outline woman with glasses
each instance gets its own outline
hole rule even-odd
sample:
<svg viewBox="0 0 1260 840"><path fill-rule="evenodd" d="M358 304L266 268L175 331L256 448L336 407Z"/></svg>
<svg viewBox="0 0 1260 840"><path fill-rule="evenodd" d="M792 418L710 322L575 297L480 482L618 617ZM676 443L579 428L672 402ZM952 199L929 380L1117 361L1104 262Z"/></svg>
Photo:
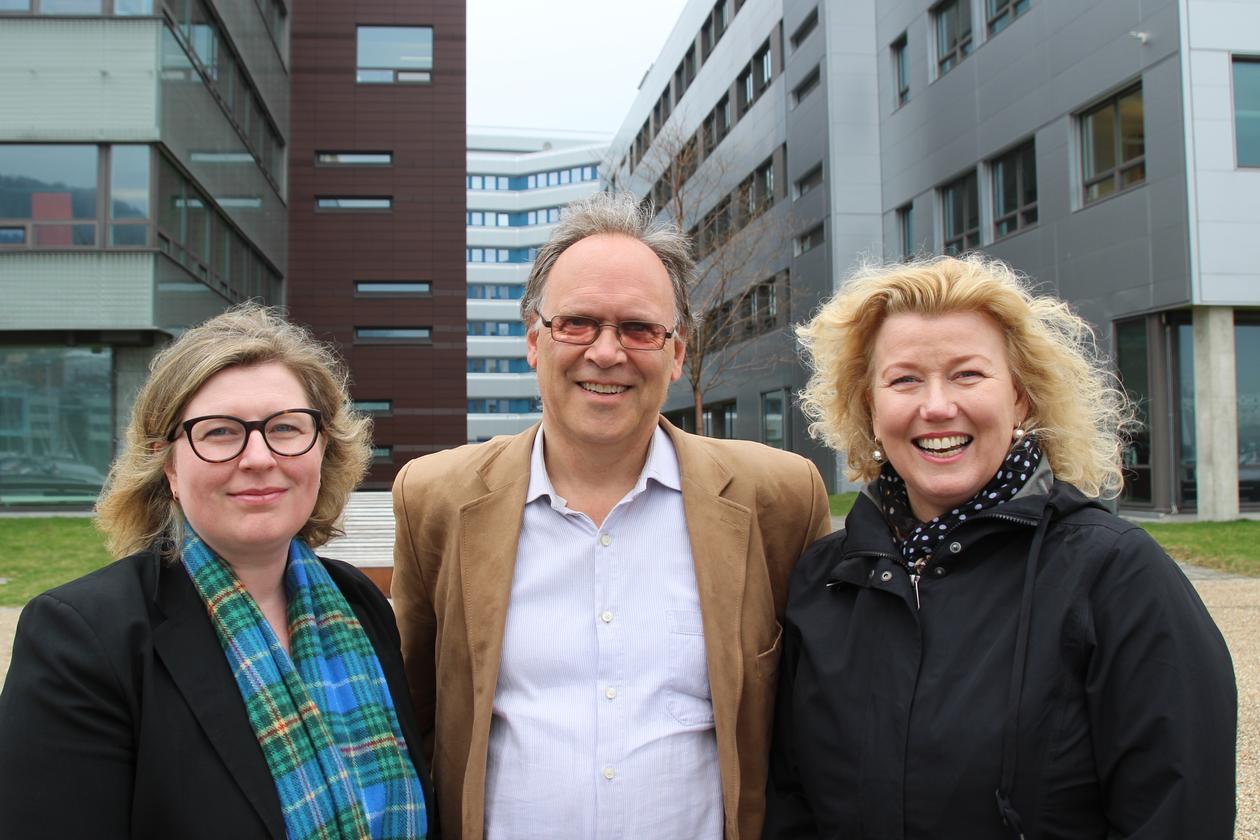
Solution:
<svg viewBox="0 0 1260 840"><path fill-rule="evenodd" d="M127 437L97 506L98 522L119 562L35 598L23 611L0 709L0 834L7 837L196 838L418 838L432 835L428 788L390 604L367 578L348 564L317 557L312 550L337 533L335 522L370 459L369 423L350 409L344 369L328 349L266 309L248 304L195 327L157 355L135 403Z"/></svg>

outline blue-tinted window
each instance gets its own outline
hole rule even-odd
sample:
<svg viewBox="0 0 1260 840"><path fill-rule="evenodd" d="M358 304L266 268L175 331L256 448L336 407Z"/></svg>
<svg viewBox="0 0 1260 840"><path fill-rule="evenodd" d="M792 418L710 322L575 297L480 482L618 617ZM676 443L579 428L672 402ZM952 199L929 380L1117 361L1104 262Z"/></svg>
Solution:
<svg viewBox="0 0 1260 840"><path fill-rule="evenodd" d="M387 210L392 208L392 198L386 197L354 197L345 196L341 197L317 197L317 208L321 210Z"/></svg>
<svg viewBox="0 0 1260 840"><path fill-rule="evenodd" d="M356 340L375 341L389 341L428 342L431 338L431 328L427 327L355 327L355 336Z"/></svg>
<svg viewBox="0 0 1260 840"><path fill-rule="evenodd" d="M525 324L520 321L497 321L471 320L467 323L467 334L471 336L525 336Z"/></svg>
<svg viewBox="0 0 1260 840"><path fill-rule="evenodd" d="M1245 167L1260 167L1260 58L1236 58L1233 63L1235 126L1238 165Z"/></svg>
<svg viewBox="0 0 1260 840"><path fill-rule="evenodd" d="M536 413L541 411L541 401L537 398L489 398L485 399L468 399L468 413Z"/></svg>
<svg viewBox="0 0 1260 840"><path fill-rule="evenodd" d="M353 401L353 406L355 410L367 414L372 414L377 415L388 414L392 412L392 400L383 400L359 399Z"/></svg>
<svg viewBox="0 0 1260 840"><path fill-rule="evenodd" d="M480 174L467 174L466 179L467 190L501 191L506 190L519 191L573 183L593 181L599 179L596 165L586 165L523 175L511 176Z"/></svg>
<svg viewBox="0 0 1260 840"><path fill-rule="evenodd" d="M478 247L466 249L467 263L529 263L536 257L538 248L487 248Z"/></svg>
<svg viewBox="0 0 1260 840"><path fill-rule="evenodd" d="M532 369L525 358L521 357L503 358L475 358L469 357L467 361L467 373L529 373Z"/></svg>
<svg viewBox="0 0 1260 840"><path fill-rule="evenodd" d="M476 284L470 283L467 288L467 299L518 300L523 297L524 286L520 284Z"/></svg>
<svg viewBox="0 0 1260 840"><path fill-rule="evenodd" d="M357 81L361 83L430 83L433 66L433 31L431 27L375 26L359 26L357 30Z"/></svg>
<svg viewBox="0 0 1260 840"><path fill-rule="evenodd" d="M355 285L357 295L403 296L426 295L431 294L431 283L420 281L357 281Z"/></svg>

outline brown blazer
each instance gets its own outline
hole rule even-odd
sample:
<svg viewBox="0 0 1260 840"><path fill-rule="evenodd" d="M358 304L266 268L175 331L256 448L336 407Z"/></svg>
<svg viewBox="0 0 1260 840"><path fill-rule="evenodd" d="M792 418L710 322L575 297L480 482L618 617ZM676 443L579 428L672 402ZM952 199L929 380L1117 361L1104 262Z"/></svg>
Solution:
<svg viewBox="0 0 1260 840"><path fill-rule="evenodd" d="M522 433L411 460L398 475L393 488L397 531L392 594L402 636L403 655L447 837L482 838L488 740L513 571L529 476L535 426ZM705 636L728 840L759 838L763 819L771 721L789 573L804 548L830 531L828 500L816 467L803 457L746 441L709 439L681 432L661 418L677 452Z"/></svg>

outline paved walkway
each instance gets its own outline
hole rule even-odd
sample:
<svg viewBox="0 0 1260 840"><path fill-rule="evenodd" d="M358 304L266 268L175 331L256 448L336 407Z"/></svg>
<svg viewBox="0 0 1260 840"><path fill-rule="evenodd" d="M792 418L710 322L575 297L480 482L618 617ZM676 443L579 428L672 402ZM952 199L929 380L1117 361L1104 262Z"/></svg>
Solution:
<svg viewBox="0 0 1260 840"><path fill-rule="evenodd" d="M1260 837L1260 578L1245 578L1193 567L1183 567L1199 592L1225 637L1233 657L1239 696L1238 772L1237 776L1238 818L1236 837L1240 840L1255 840ZM0 608L0 682L7 671L19 609Z"/></svg>

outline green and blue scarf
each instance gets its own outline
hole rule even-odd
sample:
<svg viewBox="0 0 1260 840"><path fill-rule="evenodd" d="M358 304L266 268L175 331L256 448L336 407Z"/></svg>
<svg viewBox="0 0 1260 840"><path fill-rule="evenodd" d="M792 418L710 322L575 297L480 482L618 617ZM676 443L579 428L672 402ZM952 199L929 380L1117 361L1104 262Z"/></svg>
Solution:
<svg viewBox="0 0 1260 840"><path fill-rule="evenodd" d="M289 840L400 840L427 836L427 813L421 786L407 750L382 668L362 625L311 549L301 540L293 539L284 576L291 649L287 653L250 595L230 567L188 527L180 558L205 604L240 691L254 732L276 785Z"/></svg>

